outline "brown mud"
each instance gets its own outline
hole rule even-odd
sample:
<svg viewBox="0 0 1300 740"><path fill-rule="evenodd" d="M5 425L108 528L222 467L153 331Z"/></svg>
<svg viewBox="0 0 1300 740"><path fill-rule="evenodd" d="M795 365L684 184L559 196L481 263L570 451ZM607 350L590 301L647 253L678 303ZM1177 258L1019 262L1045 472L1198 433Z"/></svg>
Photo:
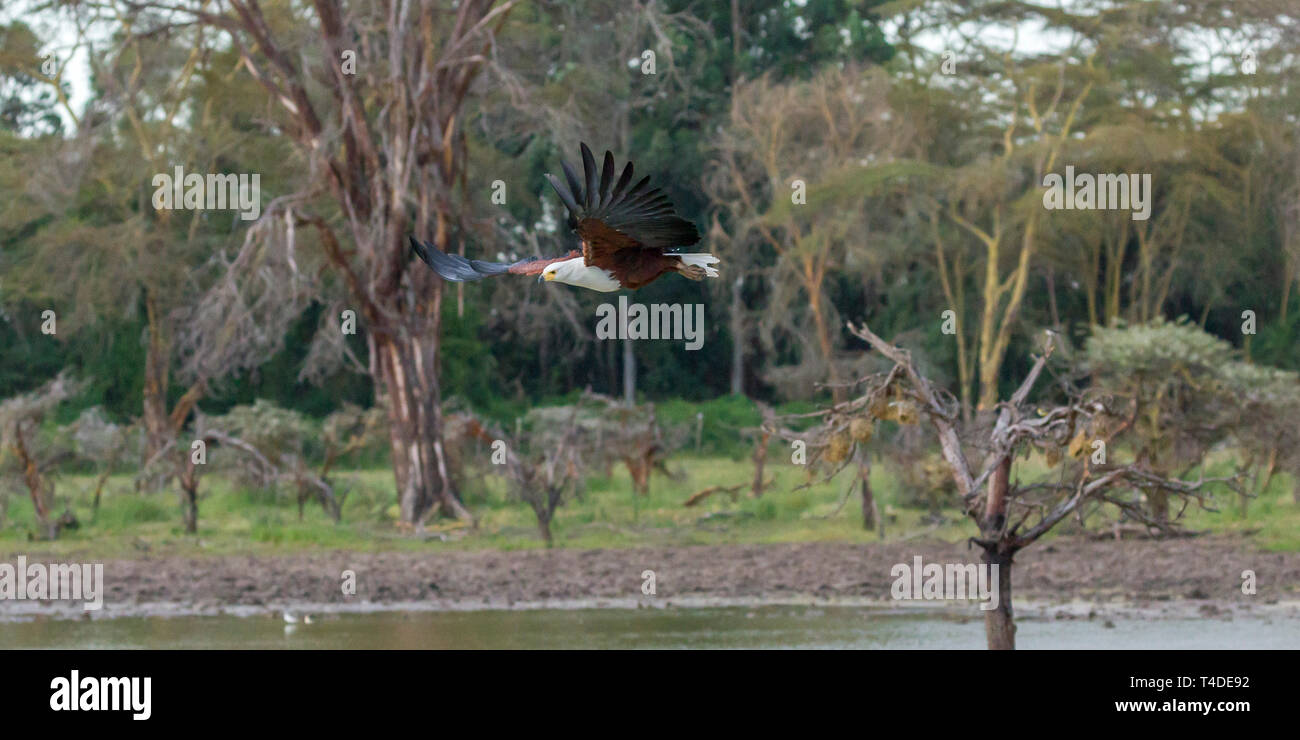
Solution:
<svg viewBox="0 0 1300 740"><path fill-rule="evenodd" d="M104 561L105 605L95 618L147 614L263 613L307 607L323 610L688 606L762 603L844 603L904 607L889 596L895 578L889 572L899 562L911 565L918 555L925 563L978 563L978 550L939 541L855 545L831 543L695 546L619 550L432 551L290 553L282 556L167 558ZM1098 608L1213 616L1257 609L1295 611L1300 608L1300 553L1270 553L1257 550L1248 539L1230 537L1102 542L1059 537L1023 551L1015 558L1014 587L1015 605L1052 610L1058 616L1088 615ZM45 615L83 616L79 603L0 600L0 619ZM0 562L14 563L18 554L29 562L50 562L38 553L9 553ZM1243 571L1254 571L1257 594L1242 593ZM642 594L644 571L654 571L655 595ZM345 571L355 572L355 595L344 594Z"/></svg>

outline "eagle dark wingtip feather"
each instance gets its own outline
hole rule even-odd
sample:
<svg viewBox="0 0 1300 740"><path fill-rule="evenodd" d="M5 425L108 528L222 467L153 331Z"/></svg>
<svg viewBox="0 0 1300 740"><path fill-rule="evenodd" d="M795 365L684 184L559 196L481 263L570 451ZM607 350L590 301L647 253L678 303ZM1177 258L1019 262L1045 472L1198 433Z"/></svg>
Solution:
<svg viewBox="0 0 1300 740"><path fill-rule="evenodd" d="M583 199L583 193L582 188L576 174L568 162L561 160L561 166L569 187L569 192L571 199L576 205L577 201Z"/></svg>
<svg viewBox="0 0 1300 740"><path fill-rule="evenodd" d="M462 282L479 279L493 273L480 271L471 261L457 255L450 255L440 250L436 247L426 242L421 242L411 235L409 239L414 252L436 273L445 280L456 282Z"/></svg>
<svg viewBox="0 0 1300 740"><path fill-rule="evenodd" d="M562 183L554 176L548 173L545 176L564 204L570 215L569 219L572 220L580 210L573 193L565 189Z"/></svg>
<svg viewBox="0 0 1300 740"><path fill-rule="evenodd" d="M614 183L615 165L614 158L612 152L607 150L604 155L600 184L600 195L598 207L603 207L609 203L611 193L611 189Z"/></svg>
<svg viewBox="0 0 1300 740"><path fill-rule="evenodd" d="M587 210L591 210L598 186L596 179L594 155L586 144L580 142L581 154L582 155L585 180L584 206Z"/></svg>
<svg viewBox="0 0 1300 740"><path fill-rule="evenodd" d="M627 186L631 179L634 169L632 161L628 161L612 192L610 200L606 207L613 207L623 200Z"/></svg>
<svg viewBox="0 0 1300 740"><path fill-rule="evenodd" d="M427 260L424 249L417 239L412 235L408 235L408 240L415 255L427 263Z"/></svg>
<svg viewBox="0 0 1300 740"><path fill-rule="evenodd" d="M566 222L571 229L578 231L580 222L589 219L630 239L636 247L666 249L697 244L701 237L695 225L677 216L670 200L661 190L650 185L651 177L645 176L633 184L634 165L629 160L619 177L615 178L615 164L612 152L606 150L599 173L591 148L584 142L579 142L584 168L581 176L566 162L561 162L569 188L564 188L557 178L547 174L548 180L564 202L570 214Z"/></svg>

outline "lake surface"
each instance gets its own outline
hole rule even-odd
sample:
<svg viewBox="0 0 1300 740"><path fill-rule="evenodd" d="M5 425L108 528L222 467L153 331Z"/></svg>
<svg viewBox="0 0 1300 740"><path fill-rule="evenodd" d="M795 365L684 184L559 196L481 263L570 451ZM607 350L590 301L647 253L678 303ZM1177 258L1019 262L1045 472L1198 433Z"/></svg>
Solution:
<svg viewBox="0 0 1300 740"><path fill-rule="evenodd" d="M313 649L676 649L688 648L915 649L984 649L985 642L982 619L919 613L884 613L879 609L854 607L760 606L650 609L557 609L442 612L383 612L313 615L313 624L286 624L279 614L251 616L130 617L90 620L38 618L0 623L0 648ZM1277 617L1122 619L1081 619L1019 618L1018 643L1020 648L1093 649L1296 649L1300 648L1300 617Z"/></svg>

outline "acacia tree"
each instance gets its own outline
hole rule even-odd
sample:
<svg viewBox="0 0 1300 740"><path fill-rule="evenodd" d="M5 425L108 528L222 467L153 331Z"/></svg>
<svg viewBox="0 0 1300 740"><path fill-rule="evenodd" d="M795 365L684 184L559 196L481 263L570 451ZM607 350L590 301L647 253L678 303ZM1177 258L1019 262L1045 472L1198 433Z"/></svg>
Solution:
<svg viewBox="0 0 1300 740"><path fill-rule="evenodd" d="M207 363L196 372L182 374L183 388L175 389L177 360L184 354L183 336L200 298L225 267L211 256L243 223L236 215L157 206L158 175L172 176L176 165L191 173L239 170L242 162L278 162L284 159L282 144L241 124L256 111L247 104L247 88L224 77L236 58L213 48L216 32L200 27L155 34L134 34L131 19L114 18L112 28L122 31L107 48L96 42L100 20L90 14L69 16L79 44L87 47L96 93L79 118L74 117L75 135L46 142L21 157L25 172L22 205L13 215L24 235L4 261L19 290L10 293L52 306L65 333L131 319L138 314L143 320L140 425L144 433L140 462L147 461L176 437L212 382L231 368L233 342L209 342ZM277 312L260 337L278 339L294 312ZM34 55L25 64L39 65ZM58 167L39 166L54 160ZM275 344L264 340L259 349Z"/></svg>
<svg viewBox="0 0 1300 740"><path fill-rule="evenodd" d="M1008 104L1009 121L1003 131L998 153L989 152L955 168L941 198L945 215L980 244L979 267L979 311L976 349L978 389L976 409L991 413L997 401L1000 374L1031 276L1031 261L1040 244L1039 228L1045 212L1035 198L1044 175L1057 169L1062 151L1073 130L1078 111L1091 90L1092 55L1084 59L1082 80L1070 80L1065 71L1065 62L1035 66L1023 72L1006 70L1016 96Z"/></svg>
<svg viewBox="0 0 1300 740"><path fill-rule="evenodd" d="M892 162L909 137L908 128L892 125L887 81L881 69L864 70L854 65L825 71L812 80L776 84L768 77L736 86L728 124L716 140L716 162L708 190L716 205L728 211L730 254L742 249L765 249L775 258L767 279L769 309L760 324L769 343L788 341L799 347L800 361L821 377L828 372L834 397L842 398L838 321L829 288L830 278L868 248L851 246L869 230L869 198L882 190L885 183L908 170ZM791 311L792 306L807 303L807 311Z"/></svg>
<svg viewBox="0 0 1300 740"><path fill-rule="evenodd" d="M1300 377L1295 373L1242 362L1228 343L1184 321L1170 322L1161 319L1147 324L1097 328L1087 342L1084 355L1093 384L1129 400L1133 422L1124 435L1138 460L1153 471L1181 475L1199 463L1205 449L1229 441L1245 454L1244 472L1253 470L1257 491L1266 487L1278 469L1295 471L1295 415L1300 412ZM1163 522L1169 519L1169 501L1164 491L1155 490L1146 496L1150 517ZM1248 504L1248 490L1240 490L1243 514Z"/></svg>
<svg viewBox="0 0 1300 740"><path fill-rule="evenodd" d="M366 332L369 354L368 370L389 411L389 437L402 521L415 524L430 507L468 518L449 480L441 436L441 394L438 369L443 282L423 267L411 270L408 234L427 236L438 248L448 250L459 224L457 186L464 184L466 157L463 111L466 100L493 53L495 35L516 2L423 0L417 3L344 4L341 0L317 0L308 6L279 2L265 10L253 0L122 3L123 10L135 20L136 34L154 34L166 28L196 25L222 32L245 70L262 88L272 124L289 136L303 172L289 193L267 204L261 218L283 222L285 231L297 227L314 231L329 271L337 277ZM290 249L292 238L266 239L268 249Z"/></svg>
<svg viewBox="0 0 1300 740"><path fill-rule="evenodd" d="M982 410L999 397L997 383L1018 326L1046 314L1066 334L1084 308L1088 325L1105 325L1117 318L1146 322L1174 306L1196 305L1202 325L1215 322L1209 313L1219 309L1235 322L1243 308L1284 319L1297 264L1287 223L1294 223L1296 126L1283 109L1295 110L1294 57L1297 16L1285 3L1243 3L1226 12L1213 0L1171 4L1084 1L1061 7L979 0L961 3L936 1L894 5L904 64L897 65L895 104L918 132L918 157L943 168L940 186L916 198L922 229L930 233L945 300L958 315L956 345L962 399L972 395ZM1044 210L1041 205L1043 175L1071 164L1080 172L1149 173L1153 184L1150 219L1135 221L1127 210ZM1037 51L1018 44L1030 23L1067 40L1058 48ZM1242 257L1223 259L1224 243L1234 244ZM1276 359L1285 340L1271 342ZM1207 63L1187 64L1207 52Z"/></svg>
<svg viewBox="0 0 1300 740"><path fill-rule="evenodd" d="M918 237L929 242L947 308L955 313L957 368L964 414L971 414L971 405L988 417L999 399L999 378L1029 290L1036 256L1043 250L1046 215L1040 199L1043 176L1064 166L1064 150L1080 126L1097 81L1096 45L1089 35L1099 25L1087 17L1026 6L1002 7L992 3L932 2L905 7L900 19L900 49L910 63L901 69L896 83L899 112L919 132L911 155L935 166L924 186L914 191L910 209L917 214ZM1028 21L1039 21L1070 37L1065 50L1039 55L1016 47L1020 34L979 33L978 29L993 27L1015 30ZM912 36L937 32L946 56L942 58L911 42Z"/></svg>

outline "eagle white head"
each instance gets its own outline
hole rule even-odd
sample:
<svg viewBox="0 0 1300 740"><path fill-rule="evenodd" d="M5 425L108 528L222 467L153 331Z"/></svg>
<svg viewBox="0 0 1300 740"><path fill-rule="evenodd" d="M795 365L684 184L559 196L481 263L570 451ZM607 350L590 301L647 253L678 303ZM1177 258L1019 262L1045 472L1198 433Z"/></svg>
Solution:
<svg viewBox="0 0 1300 740"><path fill-rule="evenodd" d="M596 267L588 267L582 257L552 263L546 266L540 275L540 279L549 282L557 282L601 292L611 292L619 290L621 286L606 270Z"/></svg>

